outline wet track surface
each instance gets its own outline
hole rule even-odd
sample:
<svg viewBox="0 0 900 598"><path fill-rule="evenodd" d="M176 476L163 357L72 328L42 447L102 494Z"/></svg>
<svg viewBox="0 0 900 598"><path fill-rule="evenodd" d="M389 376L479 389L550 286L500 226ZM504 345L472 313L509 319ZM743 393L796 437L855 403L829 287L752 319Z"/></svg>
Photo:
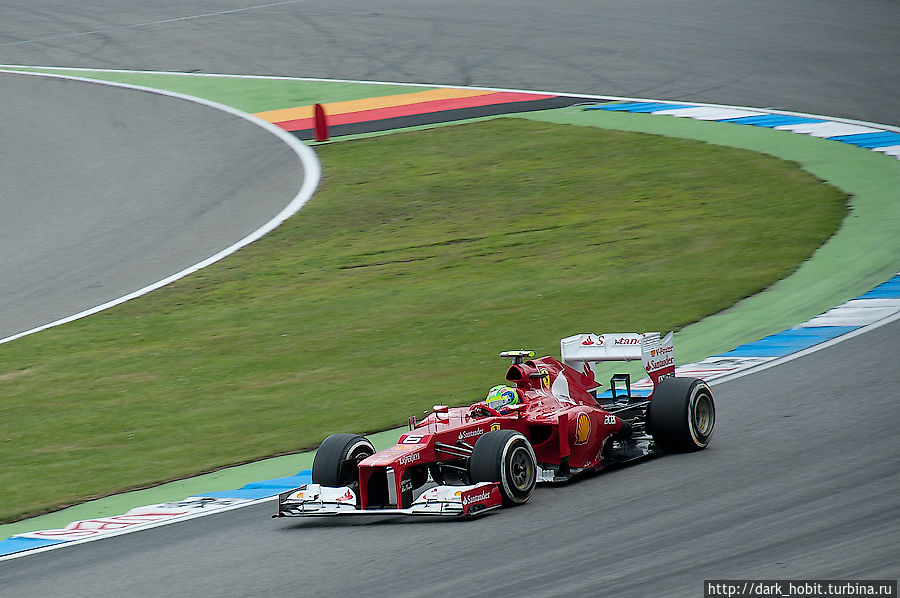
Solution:
<svg viewBox="0 0 900 598"><path fill-rule="evenodd" d="M473 521L354 525L268 519L273 506L263 505L0 563L0 587L11 596L237 596L296 593L326 595L701 596L703 578L896 578L900 539L900 453L893 432L900 420L896 399L900 376L895 364L900 322L786 364L714 387L719 410L718 428L708 451L666 457L555 488L540 487L530 504ZM62 17L49 2L28 3L0 28L0 62L332 77L484 85L769 106L900 125L897 26L900 10L893 2L668 2L644 0L630 3L562 2L441 3L436 1L367 3L290 2L269 7L147 25L143 23L241 8L234 2L103 3L96 0Z"/></svg>

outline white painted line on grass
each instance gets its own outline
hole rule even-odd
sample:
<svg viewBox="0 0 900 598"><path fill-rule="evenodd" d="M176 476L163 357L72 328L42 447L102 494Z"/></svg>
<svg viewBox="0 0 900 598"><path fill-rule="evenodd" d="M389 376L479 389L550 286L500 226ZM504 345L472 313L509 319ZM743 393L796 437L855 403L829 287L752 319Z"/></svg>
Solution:
<svg viewBox="0 0 900 598"><path fill-rule="evenodd" d="M714 121L735 118L762 116L770 113L765 112L733 108L716 108L702 106L693 108L683 108L654 111L653 114L692 118L699 120L709 120Z"/></svg>
<svg viewBox="0 0 900 598"><path fill-rule="evenodd" d="M822 138L869 133L881 132L881 129L860 125L837 122L830 118L831 122L809 123L805 123L775 126L775 130L783 130Z"/></svg>

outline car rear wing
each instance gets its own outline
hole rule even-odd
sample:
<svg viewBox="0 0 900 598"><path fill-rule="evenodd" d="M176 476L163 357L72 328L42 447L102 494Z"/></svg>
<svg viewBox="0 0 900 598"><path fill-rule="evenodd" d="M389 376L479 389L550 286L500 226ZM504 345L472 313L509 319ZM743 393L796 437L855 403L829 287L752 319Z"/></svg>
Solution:
<svg viewBox="0 0 900 598"><path fill-rule="evenodd" d="M675 368L673 340L672 331L660 339L660 332L640 333L579 334L561 339L561 362L593 378L592 364L600 362L615 361L632 361L641 360L644 367L655 386L661 379L674 376Z"/></svg>

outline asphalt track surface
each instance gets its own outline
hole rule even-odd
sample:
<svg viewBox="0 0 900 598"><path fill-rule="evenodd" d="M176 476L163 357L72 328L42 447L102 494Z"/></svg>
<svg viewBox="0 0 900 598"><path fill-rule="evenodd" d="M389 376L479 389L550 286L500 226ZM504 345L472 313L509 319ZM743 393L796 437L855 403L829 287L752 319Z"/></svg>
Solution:
<svg viewBox="0 0 900 598"><path fill-rule="evenodd" d="M540 487L530 504L473 521L354 525L267 519L272 507L261 505L0 563L0 587L6 596L238 596L291 593L328 595L701 596L703 578L897 578L900 547L896 387L900 387L896 358L900 321L794 361L715 387L720 419L710 448L699 453L666 457L555 488ZM468 84L768 106L900 125L897 26L900 8L895 2L662 2L435 2L331 3L306 1L156 24L146 23L241 8L230 2L105 3L96 1L58 16L51 2L24 2L0 28L0 63L270 74Z"/></svg>
<svg viewBox="0 0 900 598"><path fill-rule="evenodd" d="M270 518L273 502L1 563L0 574L11 596L257 596L266 595L355 596L703 596L703 579L754 578L884 579L897 577L900 470L897 466L896 417L895 389L900 383L894 356L900 321L790 363L715 387L719 418L713 443L700 453L668 456L557 487L540 486L528 504L470 521L357 523Z"/></svg>
<svg viewBox="0 0 900 598"><path fill-rule="evenodd" d="M274 75L484 86L773 107L897 125L900 121L900 82L896 66L900 61L900 4L893 0L677 0L489 0L382 0L376 3L365 0L153 0L97 0L63 4L50 0L3 0L0 24L0 63Z"/></svg>
<svg viewBox="0 0 900 598"><path fill-rule="evenodd" d="M297 155L276 136L249 122L196 103L156 94L75 81L0 73L0 103L3 107L0 176L3 183L0 204L0 339L23 332L121 297L209 258L264 225L294 198L304 177Z"/></svg>

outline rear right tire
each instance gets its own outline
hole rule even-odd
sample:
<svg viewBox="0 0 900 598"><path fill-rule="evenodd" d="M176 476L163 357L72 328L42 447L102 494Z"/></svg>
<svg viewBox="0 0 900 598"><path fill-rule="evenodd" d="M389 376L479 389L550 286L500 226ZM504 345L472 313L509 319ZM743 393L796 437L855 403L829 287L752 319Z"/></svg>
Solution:
<svg viewBox="0 0 900 598"><path fill-rule="evenodd" d="M715 406L712 393L709 387L703 380L695 378L669 378L661 381L657 386L652 396L647 415L647 429L657 445L667 452L683 452L700 450L708 445L715 423Z"/></svg>

